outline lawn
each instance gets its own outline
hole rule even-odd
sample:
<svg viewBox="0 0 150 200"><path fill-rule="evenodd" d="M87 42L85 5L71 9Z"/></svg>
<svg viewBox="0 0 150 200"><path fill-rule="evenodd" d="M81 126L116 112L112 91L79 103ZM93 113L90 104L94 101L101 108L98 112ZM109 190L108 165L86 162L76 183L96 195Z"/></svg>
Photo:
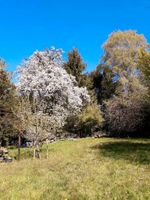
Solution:
<svg viewBox="0 0 150 200"><path fill-rule="evenodd" d="M22 156L24 159L19 162L15 160L13 163L0 165L0 200L78 200L146 200L150 200L150 140L136 139L115 139L109 138L93 139L89 138L87 139L81 139L73 141L63 141L54 143L49 145L49 158L48 160L43 157L41 160L33 160L29 157L33 154L30 149L22 149ZM16 149L11 149L9 153L15 157Z"/></svg>

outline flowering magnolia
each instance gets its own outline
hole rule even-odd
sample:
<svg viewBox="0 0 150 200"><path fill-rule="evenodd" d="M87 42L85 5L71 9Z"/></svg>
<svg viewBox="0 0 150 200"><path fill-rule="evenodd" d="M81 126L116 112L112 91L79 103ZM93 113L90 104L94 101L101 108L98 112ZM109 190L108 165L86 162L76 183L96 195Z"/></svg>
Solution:
<svg viewBox="0 0 150 200"><path fill-rule="evenodd" d="M34 52L33 55L26 60L24 62L17 70L18 74L18 79L17 88L21 94L31 94L38 99L39 103L39 109L44 108L43 112L49 114L53 121L57 121L58 125L63 125L66 119L70 114L74 114L80 112L83 105L90 101L90 97L89 96L86 88L80 88L78 87L74 77L71 75L69 75L63 67L62 54L62 50L60 49L51 48L51 50L39 51Z"/></svg>

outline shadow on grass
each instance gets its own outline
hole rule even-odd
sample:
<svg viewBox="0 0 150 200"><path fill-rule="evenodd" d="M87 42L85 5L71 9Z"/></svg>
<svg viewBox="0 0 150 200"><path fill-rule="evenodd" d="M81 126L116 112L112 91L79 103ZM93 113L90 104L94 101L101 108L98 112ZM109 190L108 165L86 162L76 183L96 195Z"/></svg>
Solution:
<svg viewBox="0 0 150 200"><path fill-rule="evenodd" d="M114 159L117 160L126 160L127 162L139 164L144 165L150 164L150 141L145 143L139 142L117 141L115 142L103 143L92 147L92 149L99 150L99 156L109 157Z"/></svg>

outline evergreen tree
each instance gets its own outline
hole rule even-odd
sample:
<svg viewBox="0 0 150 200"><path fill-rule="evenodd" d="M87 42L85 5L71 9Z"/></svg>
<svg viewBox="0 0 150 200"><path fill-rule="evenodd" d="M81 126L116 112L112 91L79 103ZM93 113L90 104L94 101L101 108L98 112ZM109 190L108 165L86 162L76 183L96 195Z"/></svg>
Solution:
<svg viewBox="0 0 150 200"><path fill-rule="evenodd" d="M81 115L76 115L68 119L65 127L67 131L72 132L79 135L80 137L84 137L90 135L92 135L95 130L97 129L101 129L103 120L103 115L101 111L99 106L97 105L97 101L95 93L95 89L93 85L93 80L91 74L92 73L83 73L85 69L86 65L84 64L82 59L77 49L73 49L72 51L68 53L68 60L64 65L64 67L68 73L74 76L75 76L77 82L79 86L84 86L87 88L91 98L91 100L90 104L85 107L80 114Z"/></svg>
<svg viewBox="0 0 150 200"><path fill-rule="evenodd" d="M67 72L68 73L74 76L75 77L77 82L79 86L86 86L86 76L87 75L83 74L83 71L85 70L86 66L85 62L84 64L81 56L80 53L79 55L78 49L74 48L73 50L68 53L68 60L64 65L64 67Z"/></svg>
<svg viewBox="0 0 150 200"><path fill-rule="evenodd" d="M91 77L92 87L92 88L95 92L97 99L98 104L103 104L104 101L110 99L115 93L116 88L117 84L117 82L113 80L114 76L114 75L111 69L104 64L99 64L96 69L96 70L93 71L90 76Z"/></svg>
<svg viewBox="0 0 150 200"><path fill-rule="evenodd" d="M16 93L15 86L11 83L10 78L10 76L8 72L7 73L5 69L5 65L4 61L0 60L0 141L3 145L4 142L5 144L9 137L11 137L14 133L14 125L13 120L15 119L15 115L14 115L16 108Z"/></svg>

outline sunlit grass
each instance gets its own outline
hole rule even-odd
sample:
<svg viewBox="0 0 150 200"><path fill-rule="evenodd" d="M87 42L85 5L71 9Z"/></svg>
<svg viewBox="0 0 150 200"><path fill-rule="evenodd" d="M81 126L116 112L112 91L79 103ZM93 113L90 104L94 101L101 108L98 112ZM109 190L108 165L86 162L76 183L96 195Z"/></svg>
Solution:
<svg viewBox="0 0 150 200"><path fill-rule="evenodd" d="M64 141L55 143L49 145L49 160L45 159L45 150L43 153L43 159L39 160L32 160L32 149L22 149L22 159L20 162L16 161L10 164L0 164L0 200L48 200L96 200L124 200L128 199L135 200L150 200L150 140L132 140L134 139L127 140L119 139L103 138L101 139L82 139L74 141ZM15 157L17 153L17 149L11 149L10 154Z"/></svg>

